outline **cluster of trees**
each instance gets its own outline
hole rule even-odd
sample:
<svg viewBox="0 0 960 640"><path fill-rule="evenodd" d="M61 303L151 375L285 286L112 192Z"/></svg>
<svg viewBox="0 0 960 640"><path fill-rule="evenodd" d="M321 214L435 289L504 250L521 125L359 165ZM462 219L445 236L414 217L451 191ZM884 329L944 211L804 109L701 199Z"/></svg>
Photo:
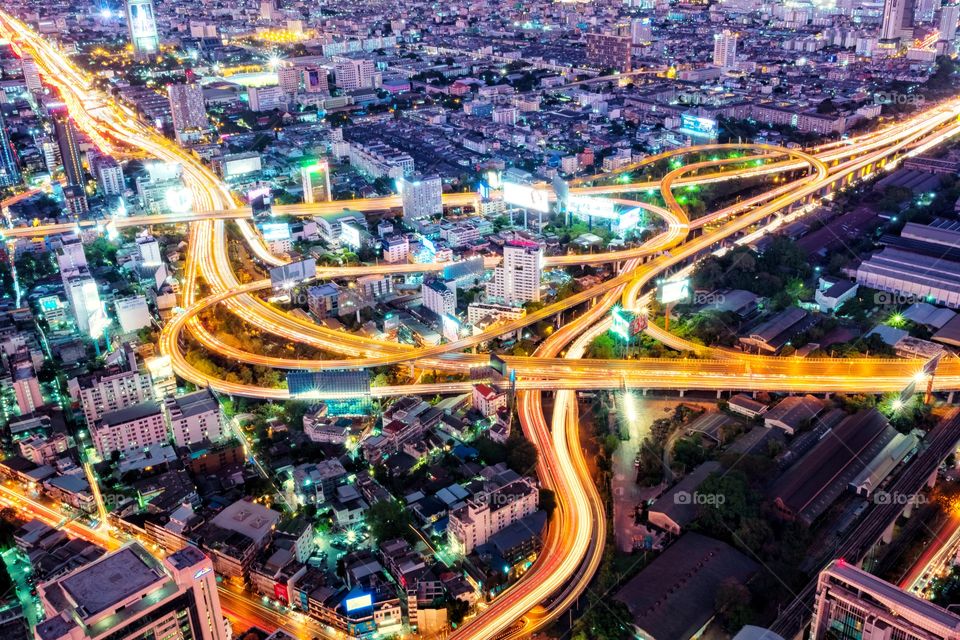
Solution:
<svg viewBox="0 0 960 640"><path fill-rule="evenodd" d="M693 283L697 289L715 290L723 288L744 289L763 297L772 298L775 307L783 308L796 301L797 296L804 293L802 283L811 273L806 254L791 239L774 235L770 246L761 255L747 247L738 247L722 256L711 255L699 263L692 277Z"/></svg>

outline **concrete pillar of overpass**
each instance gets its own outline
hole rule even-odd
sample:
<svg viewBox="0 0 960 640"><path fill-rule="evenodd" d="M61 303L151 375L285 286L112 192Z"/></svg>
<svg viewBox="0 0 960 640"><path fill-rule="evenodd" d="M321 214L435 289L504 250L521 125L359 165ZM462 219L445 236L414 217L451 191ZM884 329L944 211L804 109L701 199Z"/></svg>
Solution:
<svg viewBox="0 0 960 640"><path fill-rule="evenodd" d="M915 500L912 496L911 499L907 501L907 503L901 515L905 518L910 518L911 516Z"/></svg>
<svg viewBox="0 0 960 640"><path fill-rule="evenodd" d="M827 392L824 397L828 400L831 398L832 394L831 392Z"/></svg>
<svg viewBox="0 0 960 640"><path fill-rule="evenodd" d="M718 389L716 392L716 397L718 400L722 398L722 390Z"/></svg>
<svg viewBox="0 0 960 640"><path fill-rule="evenodd" d="M948 394L947 401L948 404L953 404L954 400L954 391L950 391Z"/></svg>
<svg viewBox="0 0 960 640"><path fill-rule="evenodd" d="M679 397L683 398L685 394L685 390L681 389L679 392Z"/></svg>
<svg viewBox="0 0 960 640"><path fill-rule="evenodd" d="M895 524L893 520L885 530L881 537L881 541L886 544L890 544L892 541L894 530Z"/></svg>
<svg viewBox="0 0 960 640"><path fill-rule="evenodd" d="M926 485L928 488L932 488L936 485L937 477L937 468L931 474L928 480Z"/></svg>

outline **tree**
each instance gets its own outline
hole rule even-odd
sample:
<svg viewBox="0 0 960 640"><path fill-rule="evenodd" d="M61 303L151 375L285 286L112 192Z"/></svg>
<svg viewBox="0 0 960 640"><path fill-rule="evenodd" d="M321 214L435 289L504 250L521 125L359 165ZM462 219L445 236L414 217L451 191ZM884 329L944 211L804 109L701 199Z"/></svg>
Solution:
<svg viewBox="0 0 960 640"><path fill-rule="evenodd" d="M412 542L414 534L410 526L410 515L400 502L395 500L381 500L370 506L365 515L366 522L370 529L370 533L378 545L389 539L402 538Z"/></svg>
<svg viewBox="0 0 960 640"><path fill-rule="evenodd" d="M539 488L539 505L540 509L546 512L549 517L556 507L556 498L555 494L552 490L545 488Z"/></svg>
<svg viewBox="0 0 960 640"><path fill-rule="evenodd" d="M736 632L750 622L752 612L749 605L751 598L750 591L734 578L729 578L720 585L716 593L714 607L724 630L731 634Z"/></svg>
<svg viewBox="0 0 960 640"><path fill-rule="evenodd" d="M538 459L538 453L533 444L524 437L523 433L518 428L512 431L506 444L507 448L507 457L506 461L509 468L522 475L531 474L535 471Z"/></svg>
<svg viewBox="0 0 960 640"><path fill-rule="evenodd" d="M616 339L607 332L596 337L590 346L590 357L598 359L612 359L616 357L617 349Z"/></svg>

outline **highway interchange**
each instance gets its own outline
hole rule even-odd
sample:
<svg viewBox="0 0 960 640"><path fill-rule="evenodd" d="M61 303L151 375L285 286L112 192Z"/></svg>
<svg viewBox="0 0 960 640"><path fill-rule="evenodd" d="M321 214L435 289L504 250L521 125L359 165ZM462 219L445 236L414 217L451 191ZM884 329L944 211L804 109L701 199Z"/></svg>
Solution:
<svg viewBox="0 0 960 640"><path fill-rule="evenodd" d="M541 554L527 575L451 636L457 638L489 638L530 633L551 621L581 595L600 562L606 525L604 509L579 444L574 390L628 388L860 392L897 392L918 375L923 362L900 359L811 359L762 357L693 344L650 324L648 333L672 348L695 354L697 359L583 360L591 340L610 328L609 310L615 305L642 313L651 283L742 235L775 229L785 211L801 211L838 189L894 164L905 155L922 153L959 133L960 99L946 102L908 120L856 138L805 151L755 144L707 145L668 152L623 170L639 171L661 160L679 160L678 165L656 181L595 185L588 179L577 181L571 193L612 196L625 206L642 206L662 220L664 230L637 248L602 254L550 257L546 266L610 263L617 274L606 282L476 336L420 349L319 327L277 309L255 294L270 289L269 280L240 284L228 257L226 223L233 220L255 256L267 265L284 264L284 258L271 255L228 188L199 160L138 120L128 108L93 90L91 80L54 46L10 16L0 13L0 29L18 47L33 54L47 83L58 89L76 124L104 150L123 149L180 165L193 197L195 213L116 219L117 227L189 221L189 249L181 279L182 311L163 327L160 345L181 378L228 394L269 399L289 398L287 390L218 380L195 369L181 351L184 331L203 347L231 360L285 369L353 368L405 363L460 373L489 365L489 354L469 353L465 350L575 307L588 307L547 338L530 358L503 357L517 375L518 405L523 430L540 452L538 474L543 485L555 490L558 504ZM218 304L264 332L342 356L335 360L297 360L271 357L228 346L202 326L200 314ZM789 173L791 178L771 190L691 221L675 196L675 187ZM344 210L377 211L399 206L397 197L278 207L277 214L315 216ZM444 264L321 267L319 278L436 271ZM472 381L373 388L378 396L465 392ZM960 363L951 358L940 365L933 384L936 390L960 390ZM68 232L77 225L43 225L3 230L6 238ZM225 609L259 615L242 596L224 595ZM630 194L657 189L666 207L658 207L629 199ZM476 201L475 193L445 195L448 206L467 206ZM552 416L544 415L542 394L555 391ZM209 287L210 295L198 299L201 280ZM101 538L105 534L92 530L73 533ZM739 154L703 160L704 154ZM308 633L327 636L325 630L311 627ZM293 633L304 634L303 621Z"/></svg>

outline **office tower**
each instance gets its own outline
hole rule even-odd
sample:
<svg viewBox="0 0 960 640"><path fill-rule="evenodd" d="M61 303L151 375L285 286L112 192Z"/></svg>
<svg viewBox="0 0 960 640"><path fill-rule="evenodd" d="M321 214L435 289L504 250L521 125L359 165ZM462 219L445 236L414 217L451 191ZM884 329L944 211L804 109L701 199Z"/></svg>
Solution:
<svg viewBox="0 0 960 640"><path fill-rule="evenodd" d="M586 44L587 64L593 67L603 69L611 68L620 72L625 72L631 70L631 37L599 33L586 33Z"/></svg>
<svg viewBox="0 0 960 640"><path fill-rule="evenodd" d="M725 70L736 68L736 62L738 38L738 34L725 30L723 32L714 35L713 64L720 67Z"/></svg>
<svg viewBox="0 0 960 640"><path fill-rule="evenodd" d="M272 20L276 17L277 9L277 4L275 0L261 0L260 5L260 18L264 20Z"/></svg>
<svg viewBox="0 0 960 640"><path fill-rule="evenodd" d="M168 95L174 131L178 142L184 142L208 129L208 119L201 85L193 84L174 84L168 85Z"/></svg>
<svg viewBox="0 0 960 640"><path fill-rule="evenodd" d="M133 543L60 577L39 585L37 593L48 618L37 625L35 636L43 640L95 640L139 638L165 638L173 640L229 640L228 628L222 613L213 565L208 557L197 548L189 546L161 561L151 555L138 543Z"/></svg>
<svg viewBox="0 0 960 640"><path fill-rule="evenodd" d="M37 65L32 56L25 54L21 59L21 63L24 81L28 90L32 92L39 92L43 89L41 79Z"/></svg>
<svg viewBox="0 0 960 640"><path fill-rule="evenodd" d="M336 85L342 89L349 90L374 87L375 67L372 60L364 59L334 58L334 72Z"/></svg>
<svg viewBox="0 0 960 640"><path fill-rule="evenodd" d="M302 75L302 88L307 93L317 93L326 95L330 94L328 76L328 70L324 67L308 67L300 70Z"/></svg>
<svg viewBox="0 0 960 640"><path fill-rule="evenodd" d="M136 354L130 349L122 359L107 369L71 379L68 383L68 389L71 399L78 402L82 409L87 427L91 428L104 414L117 411L154 399L151 376L138 366Z"/></svg>
<svg viewBox="0 0 960 640"><path fill-rule="evenodd" d="M652 39L652 33L651 20L648 18L634 18L631 22L631 41L633 45L638 45L644 43L649 43Z"/></svg>
<svg viewBox="0 0 960 640"><path fill-rule="evenodd" d="M3 116L0 113L0 187L12 186L20 183L20 174L13 148L10 141Z"/></svg>
<svg viewBox="0 0 960 640"><path fill-rule="evenodd" d="M248 104L251 111L259 112L262 111L270 111L276 109L285 109L287 106L286 94L282 88L278 86L269 86L267 87L249 87L247 91L248 99Z"/></svg>
<svg viewBox="0 0 960 640"><path fill-rule="evenodd" d="M97 283L85 268L76 275L66 278L66 291L70 302L77 328L82 333L91 337L98 338L109 324L99 294Z"/></svg>
<svg viewBox="0 0 960 640"><path fill-rule="evenodd" d="M846 640L876 638L911 640L935 638L950 640L960 640L960 616L907 592L842 560L836 560L820 573L817 588L817 597L811 629L811 640Z"/></svg>
<svg viewBox="0 0 960 640"><path fill-rule="evenodd" d="M91 438L98 454L102 459L109 459L115 452L126 453L169 442L169 436L161 407L157 402L149 401L115 411L104 413L94 424L90 431Z"/></svg>
<svg viewBox="0 0 960 640"><path fill-rule="evenodd" d="M279 87L288 95L295 95L300 92L301 80L301 69L288 63L282 63L277 70Z"/></svg>
<svg viewBox="0 0 960 640"><path fill-rule="evenodd" d="M504 245L502 264L495 268L493 279L487 283L487 297L493 301L513 306L519 306L527 301L540 301L540 285L543 263L543 249L535 243L527 241L515 241Z"/></svg>
<svg viewBox="0 0 960 640"><path fill-rule="evenodd" d="M130 40L133 46L135 55L139 57L149 56L156 53L159 49L159 41L154 8L152 0L126 0L126 11Z"/></svg>
<svg viewBox="0 0 960 640"><path fill-rule="evenodd" d="M301 177L304 202L309 203L327 202L332 200L332 196L329 171L329 166L326 160L319 160L311 164L301 168Z"/></svg>
<svg viewBox="0 0 960 640"><path fill-rule="evenodd" d="M402 201L404 218L408 220L415 220L443 213L442 194L442 182L438 175L429 176L413 177L403 176L397 182L397 186L400 192Z"/></svg>
<svg viewBox="0 0 960 640"><path fill-rule="evenodd" d="M121 195L125 188L124 176L122 168L116 160L110 156L100 155L95 158L91 163L91 171L94 175L101 193L106 196L115 195Z"/></svg>
<svg viewBox="0 0 960 640"><path fill-rule="evenodd" d="M952 43L956 37L958 21L960 21L960 5L943 5L941 9L939 25L940 36L940 40Z"/></svg>
<svg viewBox="0 0 960 640"><path fill-rule="evenodd" d="M68 115L62 114L54 117L54 131L66 179L67 185L83 187L85 180L82 166L77 133L75 128Z"/></svg>
<svg viewBox="0 0 960 640"><path fill-rule="evenodd" d="M880 35L881 40L891 41L912 38L913 34L915 4L914 0L885 0Z"/></svg>

